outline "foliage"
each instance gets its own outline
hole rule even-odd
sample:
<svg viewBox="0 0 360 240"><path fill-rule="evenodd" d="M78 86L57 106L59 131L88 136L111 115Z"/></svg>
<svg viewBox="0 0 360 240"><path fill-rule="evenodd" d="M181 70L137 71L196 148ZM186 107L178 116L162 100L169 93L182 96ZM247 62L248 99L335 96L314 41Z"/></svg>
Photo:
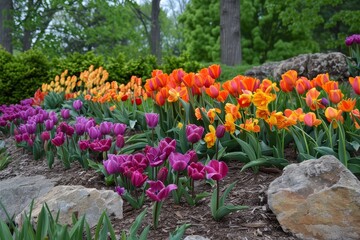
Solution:
<svg viewBox="0 0 360 240"><path fill-rule="evenodd" d="M5 143L4 141L0 141L0 171L6 168L8 164L9 164L11 160L10 157L6 151L7 147L6 149Z"/></svg>
<svg viewBox="0 0 360 240"><path fill-rule="evenodd" d="M7 59L11 60L1 64L2 71L0 73L0 88L2 89L0 97L0 103L16 103L23 99L31 97L38 88L41 87L41 84L48 81L48 77L49 65L48 61L44 54L39 51L34 50L30 50L20 54L11 58L7 57L7 53L1 52L2 56L4 53L4 56L0 58L4 60Z"/></svg>
<svg viewBox="0 0 360 240"><path fill-rule="evenodd" d="M196 72L203 68L202 64L196 61L191 59L190 54L184 53L178 57L174 56L170 56L164 57L164 60L161 66L161 68L164 72L169 73L176 69L182 68L184 71L189 72Z"/></svg>

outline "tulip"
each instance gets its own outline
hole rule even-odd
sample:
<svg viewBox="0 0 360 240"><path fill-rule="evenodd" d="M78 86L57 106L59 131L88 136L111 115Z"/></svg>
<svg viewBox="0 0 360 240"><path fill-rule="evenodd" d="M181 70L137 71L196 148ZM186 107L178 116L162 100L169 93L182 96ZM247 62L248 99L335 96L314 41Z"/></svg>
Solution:
<svg viewBox="0 0 360 240"><path fill-rule="evenodd" d="M29 122L25 124L26 128L26 131L30 134L34 134L36 131L36 122L30 122L29 120Z"/></svg>
<svg viewBox="0 0 360 240"><path fill-rule="evenodd" d="M73 102L73 106L76 111L79 111L81 108L83 104L84 103L80 100L76 100Z"/></svg>
<svg viewBox="0 0 360 240"><path fill-rule="evenodd" d="M160 158L161 153L159 148L153 147L151 147L147 149L146 153L146 157L148 160L151 167L156 167L161 165L166 160L162 158Z"/></svg>
<svg viewBox="0 0 360 240"><path fill-rule="evenodd" d="M205 166L206 174L207 179L212 179L218 181L222 179L226 176L228 172L228 168L225 162L223 162L216 160L212 160L208 163L209 164Z"/></svg>
<svg viewBox="0 0 360 240"><path fill-rule="evenodd" d="M360 95L360 76L358 76L354 78L353 77L349 77L349 81L354 91L357 95Z"/></svg>
<svg viewBox="0 0 360 240"><path fill-rule="evenodd" d="M221 69L220 65L214 64L208 67L209 76L210 75L213 79L217 79L219 77L221 73Z"/></svg>
<svg viewBox="0 0 360 240"><path fill-rule="evenodd" d="M169 196L170 192L177 189L177 186L174 184L169 184L169 185L165 187L164 183L161 181L148 181L148 182L150 186L148 190L146 190L146 193L149 198L154 201L159 202L163 201L165 199Z"/></svg>
<svg viewBox="0 0 360 240"><path fill-rule="evenodd" d="M101 134L100 130L96 127L90 127L88 130L89 137L92 139L96 139L100 138Z"/></svg>
<svg viewBox="0 0 360 240"><path fill-rule="evenodd" d="M60 146L64 144L65 140L65 136L63 132L58 132L60 133L57 133L55 137L51 140L54 145L56 146Z"/></svg>
<svg viewBox="0 0 360 240"><path fill-rule="evenodd" d="M61 109L61 115L64 120L71 118L70 117L70 110L68 109Z"/></svg>
<svg viewBox="0 0 360 240"><path fill-rule="evenodd" d="M159 114L155 113L145 113L146 122L149 128L155 128L157 126L159 119Z"/></svg>
<svg viewBox="0 0 360 240"><path fill-rule="evenodd" d="M113 126L113 133L116 135L123 135L125 133L127 126L126 124L120 123L114 123Z"/></svg>
<svg viewBox="0 0 360 240"><path fill-rule="evenodd" d="M108 174L115 174L120 173L120 166L118 162L113 158L109 158L108 160L104 160L103 163L105 169Z"/></svg>
<svg viewBox="0 0 360 240"><path fill-rule="evenodd" d="M110 134L111 131L113 126L113 123L105 121L100 123L100 127L99 128L102 135L105 135Z"/></svg>
<svg viewBox="0 0 360 240"><path fill-rule="evenodd" d="M304 121L305 125L309 126L310 127L316 126L314 127L316 127L322 123L323 122L319 119L317 119L316 114L313 112L308 112L310 113L306 113L304 117Z"/></svg>
<svg viewBox="0 0 360 240"><path fill-rule="evenodd" d="M174 152L172 152L169 156L169 161L170 165L173 169L175 171L181 171L185 170L190 160L190 155L184 154L184 155L180 153Z"/></svg>
<svg viewBox="0 0 360 240"><path fill-rule="evenodd" d="M100 152L104 152L108 151L111 147L111 139L102 139L100 140L95 140L91 143L90 144L90 149L94 151Z"/></svg>
<svg viewBox="0 0 360 240"><path fill-rule="evenodd" d="M350 98L346 100L345 99L341 101L338 105L338 109L343 111L346 112L351 112L354 108L356 104L356 99L350 99Z"/></svg>
<svg viewBox="0 0 360 240"><path fill-rule="evenodd" d="M168 170L167 167L162 167L159 171L157 175L157 180L162 181L160 182L165 182L167 178L168 174Z"/></svg>
<svg viewBox="0 0 360 240"><path fill-rule="evenodd" d="M226 129L224 125L218 125L216 129L216 137L220 139L221 138L223 137L226 131Z"/></svg>
<svg viewBox="0 0 360 240"><path fill-rule="evenodd" d="M74 124L76 134L80 136L84 134L85 132L85 123L81 122L77 122L76 124L75 122L75 126Z"/></svg>
<svg viewBox="0 0 360 240"><path fill-rule="evenodd" d="M210 132L209 132L205 135L204 140L207 144L207 148L210 148L215 145L216 139L216 132L214 126L210 125L209 124L209 128Z"/></svg>
<svg viewBox="0 0 360 240"><path fill-rule="evenodd" d="M196 151L191 149L192 150L188 150L186 153L188 156L189 154L190 160L189 162L191 162L189 163L196 162L198 161L198 157L196 153Z"/></svg>
<svg viewBox="0 0 360 240"><path fill-rule="evenodd" d="M115 190L118 194L118 195L123 196L124 195L126 191L124 187L117 186L116 185Z"/></svg>
<svg viewBox="0 0 360 240"><path fill-rule="evenodd" d="M45 128L47 131L51 131L53 129L54 125L54 121L50 119L48 119L44 121L45 127Z"/></svg>
<svg viewBox="0 0 360 240"><path fill-rule="evenodd" d="M205 179L205 166L200 162L194 163L196 162L192 162L187 168L188 176L194 180L200 180Z"/></svg>
<svg viewBox="0 0 360 240"><path fill-rule="evenodd" d="M123 136L121 135L117 135L116 140L116 146L119 148L123 148L125 144L125 140Z"/></svg>
<svg viewBox="0 0 360 240"><path fill-rule="evenodd" d="M142 173L137 170L136 170L132 172L131 178L131 182L134 187L138 188L142 186L146 180L147 180L148 176Z"/></svg>
<svg viewBox="0 0 360 240"><path fill-rule="evenodd" d="M42 141L46 141L50 139L50 133L47 131L45 131L41 133L40 137Z"/></svg>
<svg viewBox="0 0 360 240"><path fill-rule="evenodd" d="M335 104L339 103L342 99L344 95L341 91L341 89L337 89L333 90L330 90L328 94L329 94L329 98L331 102Z"/></svg>
<svg viewBox="0 0 360 240"><path fill-rule="evenodd" d="M204 128L200 126L198 126L194 124L190 124L186 126L186 133L187 139L189 142L193 144L198 142L202 137L204 130Z"/></svg>
<svg viewBox="0 0 360 240"><path fill-rule="evenodd" d="M88 149L90 144L89 140L80 140L78 143L80 150L83 151Z"/></svg>
<svg viewBox="0 0 360 240"><path fill-rule="evenodd" d="M164 160L169 156L171 152L175 151L176 147L176 140L168 137L166 137L159 142L158 146L161 153L165 159Z"/></svg>

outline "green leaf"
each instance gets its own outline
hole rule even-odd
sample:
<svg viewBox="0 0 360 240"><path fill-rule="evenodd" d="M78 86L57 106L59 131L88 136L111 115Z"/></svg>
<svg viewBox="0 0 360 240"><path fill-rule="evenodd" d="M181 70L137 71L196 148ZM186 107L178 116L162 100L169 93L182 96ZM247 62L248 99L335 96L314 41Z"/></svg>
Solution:
<svg viewBox="0 0 360 240"><path fill-rule="evenodd" d="M319 153L322 155L332 155L336 157L337 159L338 157L338 155L332 148L328 147L315 147L314 149Z"/></svg>
<svg viewBox="0 0 360 240"><path fill-rule="evenodd" d="M347 166L350 171L354 174L360 174L360 164L356 164L348 163L348 166Z"/></svg>
<svg viewBox="0 0 360 240"><path fill-rule="evenodd" d="M247 163L242 167L241 172L247 169L247 168L254 167L266 164L267 163L267 159L263 158L259 158L261 159L258 159L251 161Z"/></svg>
<svg viewBox="0 0 360 240"><path fill-rule="evenodd" d="M248 157L251 160L249 161L253 161L257 159L255 152L254 154L254 150L251 146L251 145L240 139L235 137L235 136L232 135L235 139L240 145L242 149Z"/></svg>
<svg viewBox="0 0 360 240"><path fill-rule="evenodd" d="M232 160L236 160L241 162L246 163L250 161L248 157L244 152L237 151L235 152L230 152L226 153L222 156L222 160L226 160L227 161Z"/></svg>
<svg viewBox="0 0 360 240"><path fill-rule="evenodd" d="M121 149L120 148L120 153L131 153L137 150L144 149L147 144L146 142L139 142L128 146L126 146Z"/></svg>
<svg viewBox="0 0 360 240"><path fill-rule="evenodd" d="M230 185L224 192L222 196L220 197L219 206L223 206L228 195L233 188L237 182L236 180L235 182L234 182L231 184Z"/></svg>
<svg viewBox="0 0 360 240"><path fill-rule="evenodd" d="M150 229L150 225L148 225L148 227L147 225L141 233L138 239L141 240L146 240L148 239L147 235L148 235Z"/></svg>
<svg viewBox="0 0 360 240"><path fill-rule="evenodd" d="M131 226L129 232L130 233L129 238L130 240L134 240L137 239L137 232L147 212L147 208L145 208L136 218L134 222Z"/></svg>
<svg viewBox="0 0 360 240"><path fill-rule="evenodd" d="M44 206L43 206L38 217L38 220L36 232L36 240L40 240L44 239L47 235L49 227L49 223L48 214Z"/></svg>
<svg viewBox="0 0 360 240"><path fill-rule="evenodd" d="M338 124L339 136L338 147L338 151L339 159L347 168L347 162L350 157L350 154L347 152L346 147L346 138L344 130L342 125L339 121Z"/></svg>
<svg viewBox="0 0 360 240"><path fill-rule="evenodd" d="M187 228L188 228L192 225L190 224L184 224L182 225L176 229L173 233L170 233L169 240L181 240Z"/></svg>
<svg viewBox="0 0 360 240"><path fill-rule="evenodd" d="M216 213L217 209L216 209L217 193L217 189L215 188L212 195L210 205L211 213L214 219L216 218Z"/></svg>
<svg viewBox="0 0 360 240"><path fill-rule="evenodd" d="M215 219L216 221L220 220L225 216L232 212L235 212L241 210L247 209L250 207L246 206L242 206L226 205L227 206L222 206L216 211L215 215Z"/></svg>
<svg viewBox="0 0 360 240"><path fill-rule="evenodd" d="M3 219L0 219L0 240L6 240L13 239L13 238L9 229L9 228L6 223L1 220Z"/></svg>

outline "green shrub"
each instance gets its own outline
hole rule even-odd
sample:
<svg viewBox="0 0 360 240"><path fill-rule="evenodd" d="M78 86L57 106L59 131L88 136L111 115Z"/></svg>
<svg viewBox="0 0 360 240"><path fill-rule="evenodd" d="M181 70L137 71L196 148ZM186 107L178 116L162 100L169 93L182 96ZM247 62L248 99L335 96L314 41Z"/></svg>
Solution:
<svg viewBox="0 0 360 240"><path fill-rule="evenodd" d="M7 61L3 64L1 64L2 71L0 73L0 89L2 90L0 94L0 104L5 103L18 103L20 100L28 98L33 96L36 90L41 87L42 83L47 82L48 79L49 63L47 59L44 54L39 51L35 50L30 50L15 56L11 57L1 52L0 61Z"/></svg>
<svg viewBox="0 0 360 240"><path fill-rule="evenodd" d="M224 82L233 78L238 75L245 75L245 72L253 67L253 65L241 64L243 65L232 66L222 65L221 63L221 74L219 80L219 81ZM211 65L210 63L209 65Z"/></svg>
<svg viewBox="0 0 360 240"><path fill-rule="evenodd" d="M190 55L188 54L183 54L178 57L174 56L170 56L164 57L164 62L161 68L164 72L169 73L170 73L175 69L181 68L186 72L198 72L201 68L205 67L205 66L196 61L190 59Z"/></svg>

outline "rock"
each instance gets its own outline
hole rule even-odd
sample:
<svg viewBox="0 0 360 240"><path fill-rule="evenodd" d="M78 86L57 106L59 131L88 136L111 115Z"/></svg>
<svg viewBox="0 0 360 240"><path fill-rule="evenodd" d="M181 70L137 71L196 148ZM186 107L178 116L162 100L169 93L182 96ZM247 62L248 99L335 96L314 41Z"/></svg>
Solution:
<svg viewBox="0 0 360 240"><path fill-rule="evenodd" d="M59 223L64 224L72 224L72 214L75 213L78 217L86 215L86 219L90 226L90 227L94 227L97 223L102 213L106 210L108 216L112 215L119 219L123 219L123 200L116 192L109 190L98 190L94 188L86 188L82 186L56 186L49 192L35 201L32 213L32 219L36 225L37 217L38 216L44 203L48 205L49 209L54 217L55 217L58 211L60 212L59 217ZM15 222L21 225L24 212L29 213L29 207L16 217Z"/></svg>
<svg viewBox="0 0 360 240"><path fill-rule="evenodd" d="M187 236L184 240L209 240L209 239L199 235L191 235Z"/></svg>
<svg viewBox="0 0 360 240"><path fill-rule="evenodd" d="M329 53L302 54L298 56L285 60L277 62L272 62L266 63L260 66L254 67L246 72L245 75L255 77L261 80L265 78L270 78L274 80L280 80L282 74L289 70L295 70L298 72L298 76L304 76L311 80L319 74L329 73L331 80L338 80L343 81L347 80L350 75L348 71L348 66L346 60L347 56L339 52L333 52Z"/></svg>
<svg viewBox="0 0 360 240"><path fill-rule="evenodd" d="M10 217L18 215L23 209L31 203L32 199L36 198L46 193L55 186L56 179L46 179L44 176L37 175L29 177L19 176L12 178L0 181L0 202L3 204L10 216ZM0 218L6 221L7 219L4 209L0 208Z"/></svg>
<svg viewBox="0 0 360 240"><path fill-rule="evenodd" d="M298 164L292 164L284 168L283 174L271 183L267 192L269 206L276 216L280 224L285 232L290 232L302 239L324 239L328 240L353 239L360 239L360 182L340 161L333 156L324 156L316 160L308 160Z"/></svg>

